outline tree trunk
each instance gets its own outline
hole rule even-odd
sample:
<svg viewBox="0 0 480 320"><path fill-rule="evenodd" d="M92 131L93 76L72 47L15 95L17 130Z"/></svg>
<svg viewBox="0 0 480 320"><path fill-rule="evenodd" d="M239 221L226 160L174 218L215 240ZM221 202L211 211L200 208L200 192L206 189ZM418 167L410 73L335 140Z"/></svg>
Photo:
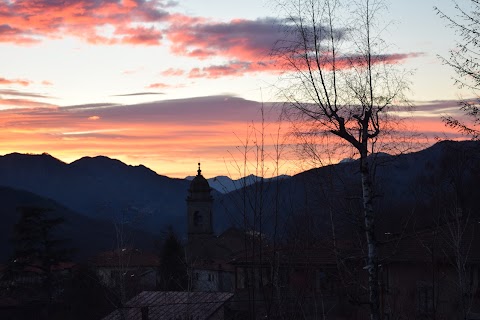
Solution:
<svg viewBox="0 0 480 320"><path fill-rule="evenodd" d="M375 216L372 203L373 194L372 193L372 184L366 152L362 152L360 162L361 160L361 173L363 198L364 222L367 244L367 264L365 268L368 272L369 297L370 311L370 320L380 320L380 309L378 285L378 266L377 245L375 233Z"/></svg>

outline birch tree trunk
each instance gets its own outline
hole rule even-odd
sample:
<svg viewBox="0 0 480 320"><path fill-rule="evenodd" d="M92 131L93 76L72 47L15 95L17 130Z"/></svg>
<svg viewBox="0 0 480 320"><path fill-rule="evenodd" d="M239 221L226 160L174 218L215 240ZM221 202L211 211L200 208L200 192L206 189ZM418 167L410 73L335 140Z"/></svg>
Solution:
<svg viewBox="0 0 480 320"><path fill-rule="evenodd" d="M369 299L371 320L376 320L380 319L380 314L378 282L378 262L377 245L375 231L375 214L372 203L372 183L367 156L366 153L361 155L361 174L363 198L364 220L364 224L367 243L367 262L366 269L368 273Z"/></svg>
<svg viewBox="0 0 480 320"><path fill-rule="evenodd" d="M317 150L318 143L314 138L330 135L337 138L339 149L342 144L356 151L359 157L362 192L363 225L367 246L366 266L364 268L368 275L368 283L370 314L372 320L380 320L380 305L378 271L378 256L375 232L375 215L373 203L373 180L368 157L377 141L390 131L394 131L391 111L406 102L404 93L408 87L408 72L401 70L396 66L402 61L398 57L388 53L388 47L382 39L381 34L385 29L383 25L378 25L378 19L386 7L382 0L354 0L343 6L339 0L277 0L286 17L285 40L278 43L276 54L285 65L287 86L282 89L282 94L286 102L286 113L295 124L299 136L311 138L314 146L310 150Z"/></svg>

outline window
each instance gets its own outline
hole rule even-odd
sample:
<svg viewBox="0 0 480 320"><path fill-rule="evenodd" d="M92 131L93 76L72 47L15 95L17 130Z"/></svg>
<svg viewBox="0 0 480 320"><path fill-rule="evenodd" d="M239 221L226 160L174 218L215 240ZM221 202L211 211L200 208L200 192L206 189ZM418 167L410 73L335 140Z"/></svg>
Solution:
<svg viewBox="0 0 480 320"><path fill-rule="evenodd" d="M428 314L433 312L434 306L433 291L433 287L429 284L427 283L422 281L417 283L417 308L419 313L422 314Z"/></svg>
<svg viewBox="0 0 480 320"><path fill-rule="evenodd" d="M199 211L195 211L194 214L194 226L202 226L203 224L203 217Z"/></svg>
<svg viewBox="0 0 480 320"><path fill-rule="evenodd" d="M331 270L316 270L314 274L315 276L315 285L314 289L318 292L322 292L323 294L332 295L334 294L334 290L335 288L332 277Z"/></svg>

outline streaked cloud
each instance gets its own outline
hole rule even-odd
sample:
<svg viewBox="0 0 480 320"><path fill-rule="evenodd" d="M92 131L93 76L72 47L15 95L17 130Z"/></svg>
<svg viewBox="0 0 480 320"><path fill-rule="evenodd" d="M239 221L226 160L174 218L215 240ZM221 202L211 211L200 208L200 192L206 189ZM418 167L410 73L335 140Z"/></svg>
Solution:
<svg viewBox="0 0 480 320"><path fill-rule="evenodd" d="M0 85L15 85L28 86L33 83L31 82L33 81L22 79L9 79L1 77L0 78ZM0 35L1 33L1 27L0 29ZM1 37L0 39L1 41Z"/></svg>
<svg viewBox="0 0 480 320"><path fill-rule="evenodd" d="M5 106L7 108L58 108L58 105L43 102L27 99L18 99L14 98L10 99L5 99L0 97L0 104L1 106Z"/></svg>
<svg viewBox="0 0 480 320"><path fill-rule="evenodd" d="M122 94L112 95L118 97L134 96L151 95L161 95L165 93L157 92L136 92L134 93ZM153 86L152 88L154 88Z"/></svg>
<svg viewBox="0 0 480 320"><path fill-rule="evenodd" d="M91 103L89 104L85 104L66 106L62 107L62 110L88 110L101 108L108 107L117 106L120 104L112 103Z"/></svg>
<svg viewBox="0 0 480 320"><path fill-rule="evenodd" d="M226 76L242 76L249 73L267 72L272 74L286 71L285 62L281 57L283 53L295 55L295 43L299 44L292 26L283 20L272 18L261 18L254 20L237 19L226 22L217 22L202 18L178 17L177 23L172 23L166 31L166 37L172 42L171 51L176 55L182 55L202 60L207 60L220 57L227 60L221 64L215 63L205 67L197 67L186 71L190 78L218 78ZM373 63L383 62L389 64L399 63L407 59L419 56L423 53L394 53L373 56ZM346 54L342 56L340 52L340 56L336 59L337 69L349 68L363 63L362 58ZM308 68L300 58L295 65L300 68ZM345 30L336 30L335 35L340 38L344 36ZM329 64L330 57L321 57L321 64ZM167 71L165 75L170 75Z"/></svg>
<svg viewBox="0 0 480 320"><path fill-rule="evenodd" d="M158 83L153 83L147 86L147 88L153 89L158 88L163 89L172 87L171 85L164 83L160 82L156 82Z"/></svg>
<svg viewBox="0 0 480 320"><path fill-rule="evenodd" d="M202 59L220 55L225 56L234 57L241 60L254 61L260 57L265 57L274 46L275 42L284 37L283 33L279 26L279 21L271 18L266 18L254 20L249 20L239 19L228 22L216 22L201 18L182 17L178 17L176 23L173 23L167 31L167 37L172 43L171 50L176 54L185 55Z"/></svg>
<svg viewBox="0 0 480 320"><path fill-rule="evenodd" d="M230 96L214 96L187 99L169 100L130 105L120 105L104 103L60 107L55 109L37 108L28 108L0 110L0 133L6 142L0 146L0 153L19 152L48 152L66 161L72 161L84 155L104 155L120 159L129 163L142 163L163 174L170 174L183 166L187 167L191 165L188 159L204 159L212 164L216 163L218 174L222 171L224 157L239 144L238 137L243 136L253 121L260 118L260 103Z"/></svg>
<svg viewBox="0 0 480 320"><path fill-rule="evenodd" d="M0 6L2 17L2 25L0 29L0 42L10 42L18 44L38 43L46 39L56 39L70 36L79 38L91 44L113 45L117 44L140 45L166 45L175 56L184 56L208 62L198 67L184 69L172 68L160 72L162 76L181 76L186 75L191 78L218 78L228 76L240 76L250 73L266 72L273 73L285 71L284 65L270 54L277 44L296 40L291 24L284 20L268 17L253 20L243 19L235 19L224 22L202 17L197 17L171 12L171 9L177 5L176 1L156 0L100 0L96 1L82 0L59 1L55 0L22 0L24 1L3 2ZM419 55L419 53L394 54L374 56L374 61L381 61L389 63L396 63ZM348 68L355 64L355 57L338 58L338 68ZM335 30L335 36L340 38L344 36L346 30ZM126 70L124 74L133 74L136 70ZM17 84L28 85L26 81ZM163 87L158 83L156 88Z"/></svg>
<svg viewBox="0 0 480 320"><path fill-rule="evenodd" d="M228 95L157 101L145 103L125 105L102 103L49 108L27 102L25 108L0 110L0 132L4 142L0 147L0 153L19 152L47 152L67 161L72 161L82 156L94 156L100 154L120 159L131 164L144 164L162 174L173 175L186 175L194 164L199 160L212 167L204 170L212 175L226 172L225 165L240 155L243 144L248 140L252 146L260 134L262 114L261 103ZM413 132L413 127L422 134L422 146L430 140L434 143L434 137L443 136L456 139L460 135L443 125L439 116L445 109L452 110L454 115L460 115L459 109L449 108L456 106L457 101L435 101L421 104L418 109L410 112L408 132ZM266 150L273 150L273 139L279 130L278 116L281 111L281 104L264 103L264 130ZM296 154L287 152L282 159L294 162ZM283 135L292 131L289 123L281 124ZM268 166L273 166L268 159Z"/></svg>
<svg viewBox="0 0 480 320"><path fill-rule="evenodd" d="M47 95L39 94L31 92L22 91L7 89L0 89L0 95L15 96L27 97L40 98L53 98Z"/></svg>

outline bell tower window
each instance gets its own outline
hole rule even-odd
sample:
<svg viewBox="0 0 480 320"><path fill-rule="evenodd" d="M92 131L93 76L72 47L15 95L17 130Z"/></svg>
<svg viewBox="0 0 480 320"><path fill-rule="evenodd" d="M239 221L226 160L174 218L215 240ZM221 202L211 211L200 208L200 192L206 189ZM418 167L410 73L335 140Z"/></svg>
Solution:
<svg viewBox="0 0 480 320"><path fill-rule="evenodd" d="M194 226L202 226L203 224L203 217L199 211L195 211L194 214Z"/></svg>

